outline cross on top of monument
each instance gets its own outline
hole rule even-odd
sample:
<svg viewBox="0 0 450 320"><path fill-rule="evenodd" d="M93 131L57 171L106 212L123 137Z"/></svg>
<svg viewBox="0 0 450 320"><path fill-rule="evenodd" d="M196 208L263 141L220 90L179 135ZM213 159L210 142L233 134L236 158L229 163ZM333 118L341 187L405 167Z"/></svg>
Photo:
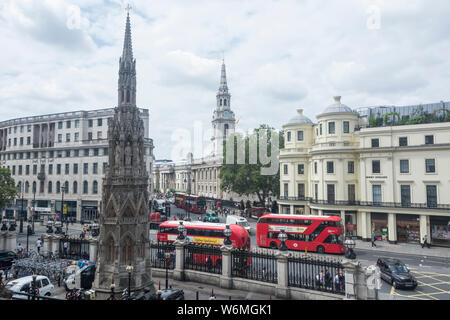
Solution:
<svg viewBox="0 0 450 320"><path fill-rule="evenodd" d="M125 9L127 11L128 15L129 13L132 8L130 5L129 3Z"/></svg>

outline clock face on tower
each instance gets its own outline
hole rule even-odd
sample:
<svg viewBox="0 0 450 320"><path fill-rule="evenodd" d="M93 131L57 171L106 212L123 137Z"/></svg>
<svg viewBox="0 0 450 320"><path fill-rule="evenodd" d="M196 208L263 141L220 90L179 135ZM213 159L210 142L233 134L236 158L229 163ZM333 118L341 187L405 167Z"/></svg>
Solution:
<svg viewBox="0 0 450 320"><path fill-rule="evenodd" d="M229 115L228 111L224 111L224 117L228 117L228 113Z"/></svg>

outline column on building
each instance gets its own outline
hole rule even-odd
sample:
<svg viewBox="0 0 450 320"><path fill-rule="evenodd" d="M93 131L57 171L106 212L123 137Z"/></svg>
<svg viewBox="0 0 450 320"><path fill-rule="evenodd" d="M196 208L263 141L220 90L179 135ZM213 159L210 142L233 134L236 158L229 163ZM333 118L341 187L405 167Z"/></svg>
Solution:
<svg viewBox="0 0 450 320"><path fill-rule="evenodd" d="M362 211L360 216L361 218L362 219L357 219L361 221L361 234L362 240L366 241L370 241L371 237L371 216L370 212L366 212Z"/></svg>
<svg viewBox="0 0 450 320"><path fill-rule="evenodd" d="M388 213L388 242L393 244L397 243L397 223L396 214L394 213Z"/></svg>
<svg viewBox="0 0 450 320"><path fill-rule="evenodd" d="M430 227L430 217L427 215L420 215L420 243L423 243L423 238L426 234L427 235L428 241L429 244L431 242Z"/></svg>

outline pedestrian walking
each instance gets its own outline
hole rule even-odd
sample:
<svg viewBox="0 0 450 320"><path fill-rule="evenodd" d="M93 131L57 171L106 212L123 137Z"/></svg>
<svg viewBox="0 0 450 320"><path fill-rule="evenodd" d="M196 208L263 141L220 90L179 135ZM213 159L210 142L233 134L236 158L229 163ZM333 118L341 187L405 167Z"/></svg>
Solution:
<svg viewBox="0 0 450 320"><path fill-rule="evenodd" d="M372 247L375 247L373 246L377 247L376 243L375 245L376 237L376 233L373 233L372 240L371 245L372 243Z"/></svg>
<svg viewBox="0 0 450 320"><path fill-rule="evenodd" d="M39 255L41 247L42 246L42 242L40 238L38 238L36 242L36 245L37 249Z"/></svg>
<svg viewBox="0 0 450 320"><path fill-rule="evenodd" d="M17 253L20 257L22 255L23 251L23 247L20 242L17 247Z"/></svg>
<svg viewBox="0 0 450 320"><path fill-rule="evenodd" d="M422 248L424 248L426 245L429 249L430 248L430 244L428 242L428 238L426 234L425 234L423 238Z"/></svg>
<svg viewBox="0 0 450 320"><path fill-rule="evenodd" d="M65 242L64 240L63 247L64 256L67 256L68 254L68 244L67 239Z"/></svg>
<svg viewBox="0 0 450 320"><path fill-rule="evenodd" d="M316 275L316 286L318 287L322 287L324 283L324 276L323 271L324 270L320 271L320 273Z"/></svg>

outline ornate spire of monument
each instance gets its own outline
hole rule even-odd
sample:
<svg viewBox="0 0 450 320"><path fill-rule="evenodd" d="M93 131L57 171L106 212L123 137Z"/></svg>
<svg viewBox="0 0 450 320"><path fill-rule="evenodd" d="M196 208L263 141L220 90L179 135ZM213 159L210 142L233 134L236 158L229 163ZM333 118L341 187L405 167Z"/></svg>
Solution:
<svg viewBox="0 0 450 320"><path fill-rule="evenodd" d="M152 286L151 275L151 268L149 256L148 173L146 169L144 139L144 122L139 116L140 112L136 105L136 62L132 54L130 17L128 12L125 32L124 49L119 66L119 102L108 128L109 152L109 162L103 182L102 206L99 218L100 228L96 274L94 286L97 293L107 295L110 290L111 280L115 279L116 290L120 291L128 286L128 277L127 266L132 266L131 287L132 291L141 289L146 286Z"/></svg>

